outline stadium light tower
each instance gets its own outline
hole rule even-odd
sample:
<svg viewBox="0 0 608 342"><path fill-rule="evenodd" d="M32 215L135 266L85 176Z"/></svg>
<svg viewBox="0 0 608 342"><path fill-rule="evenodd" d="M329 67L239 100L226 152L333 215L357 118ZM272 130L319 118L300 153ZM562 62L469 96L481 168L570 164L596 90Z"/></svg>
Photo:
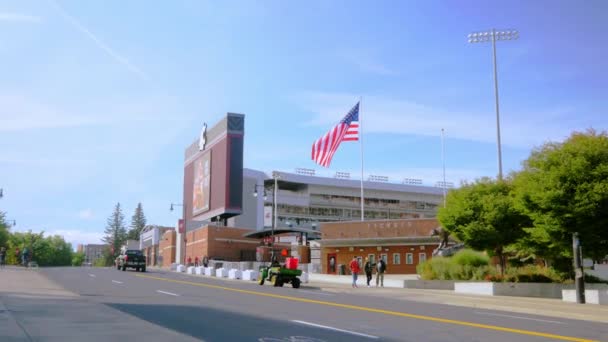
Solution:
<svg viewBox="0 0 608 342"><path fill-rule="evenodd" d="M495 98L496 118L497 138L498 160L498 180L502 180L502 162L501 143L500 128L499 105L498 85L497 76L496 47L496 41L515 40L519 38L519 32L515 30L501 30L491 29L491 30L479 32L475 32L468 35L468 43L477 43L492 42L494 78Z"/></svg>

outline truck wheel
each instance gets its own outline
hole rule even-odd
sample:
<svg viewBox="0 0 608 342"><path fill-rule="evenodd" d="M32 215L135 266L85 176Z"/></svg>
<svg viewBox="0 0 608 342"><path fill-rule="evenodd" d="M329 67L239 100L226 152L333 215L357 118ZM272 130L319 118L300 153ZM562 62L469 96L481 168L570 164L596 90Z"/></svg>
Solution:
<svg viewBox="0 0 608 342"><path fill-rule="evenodd" d="M138 267L136 267L136 272L140 272L140 268Z"/></svg>
<svg viewBox="0 0 608 342"><path fill-rule="evenodd" d="M122 267L122 271L126 271L126 265L125 265L123 266Z"/></svg>
<svg viewBox="0 0 608 342"><path fill-rule="evenodd" d="M141 268L141 272L146 272L146 267L145 266Z"/></svg>
<svg viewBox="0 0 608 342"><path fill-rule="evenodd" d="M301 283L299 279L300 278L294 278L291 283L292 283L292 287L297 289L298 288L299 288Z"/></svg>

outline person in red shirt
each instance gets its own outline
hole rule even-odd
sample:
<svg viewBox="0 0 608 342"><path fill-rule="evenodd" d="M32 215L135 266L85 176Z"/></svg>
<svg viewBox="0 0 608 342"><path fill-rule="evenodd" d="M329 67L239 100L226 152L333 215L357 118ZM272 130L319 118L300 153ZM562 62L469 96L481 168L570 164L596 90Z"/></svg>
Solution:
<svg viewBox="0 0 608 342"><path fill-rule="evenodd" d="M349 265L352 274L353 280L352 286L353 288L357 288L358 287L356 283L357 283L358 274L360 271L360 266L358 260L356 256L355 255Z"/></svg>
<svg viewBox="0 0 608 342"><path fill-rule="evenodd" d="M199 258L197 255L195 258L195 267L198 267L199 265Z"/></svg>
<svg viewBox="0 0 608 342"><path fill-rule="evenodd" d="M192 263L192 258L189 256L187 259L187 266L190 266Z"/></svg>

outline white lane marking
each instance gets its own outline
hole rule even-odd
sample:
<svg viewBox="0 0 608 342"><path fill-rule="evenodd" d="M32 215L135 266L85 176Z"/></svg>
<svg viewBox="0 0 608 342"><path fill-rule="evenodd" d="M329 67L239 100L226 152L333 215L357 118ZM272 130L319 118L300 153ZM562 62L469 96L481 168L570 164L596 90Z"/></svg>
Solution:
<svg viewBox="0 0 608 342"><path fill-rule="evenodd" d="M123 284L123 282L114 280L111 281L114 283L119 284Z"/></svg>
<svg viewBox="0 0 608 342"><path fill-rule="evenodd" d="M505 317L519 319L529 320L543 322L559 324L567 324L564 322L556 321L540 319L533 318L520 316L508 315L503 314L489 313L476 311L473 313L481 315L496 316Z"/></svg>
<svg viewBox="0 0 608 342"><path fill-rule="evenodd" d="M365 337L372 339L378 339L379 337L362 333L350 331L328 326L321 325L304 321L296 320L291 320L292 322L301 324L315 327L330 330L341 332L353 335Z"/></svg>
<svg viewBox="0 0 608 342"><path fill-rule="evenodd" d="M179 295L174 293L158 290L156 292L165 294L173 296L179 296Z"/></svg>
<svg viewBox="0 0 608 342"><path fill-rule="evenodd" d="M93 274L89 274L90 277L97 277Z"/></svg>
<svg viewBox="0 0 608 342"><path fill-rule="evenodd" d="M335 294L326 293L319 291L300 290L299 290L295 291L299 293L301 292L315 294L320 295L331 296L335 296Z"/></svg>

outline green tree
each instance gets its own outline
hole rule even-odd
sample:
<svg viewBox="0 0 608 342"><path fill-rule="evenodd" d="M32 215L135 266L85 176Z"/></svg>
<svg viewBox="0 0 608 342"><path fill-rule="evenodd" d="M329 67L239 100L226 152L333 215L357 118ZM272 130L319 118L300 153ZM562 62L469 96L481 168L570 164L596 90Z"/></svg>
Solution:
<svg viewBox="0 0 608 342"><path fill-rule="evenodd" d="M517 204L533 219L534 225L532 236L537 240L523 240L522 245L530 251L554 261L572 258L572 234L578 231L584 255L598 261L608 254L608 183L608 136L606 132L598 133L592 129L584 133L575 132L562 143L547 143L532 152L530 156L524 163L524 168L515 178ZM570 271L572 262L562 262Z"/></svg>
<svg viewBox="0 0 608 342"><path fill-rule="evenodd" d="M107 225L104 234L103 241L109 245L110 249L109 255L107 259L110 260L118 256L120 249L124 243L126 239L127 235L124 220L124 215L121 208L120 203L117 203L112 214L108 217L107 221Z"/></svg>
<svg viewBox="0 0 608 342"><path fill-rule="evenodd" d="M146 218L143 211L142 204L139 202L132 217L130 228L128 235L128 239L136 240L140 240L140 234L146 224Z"/></svg>
<svg viewBox="0 0 608 342"><path fill-rule="evenodd" d="M443 228L455 236L466 245L477 250L484 250L499 258L501 273L504 273L506 264L505 259L505 247L513 243L525 235L523 228L531 225L530 219L515 207L514 200L512 195L513 187L511 180L496 181L488 178L483 178L471 183L464 183L460 188L452 190L447 195L446 206L439 209L438 214L438 219Z"/></svg>
<svg viewBox="0 0 608 342"><path fill-rule="evenodd" d="M72 266L82 266L83 263L85 259L85 254L82 252L77 252L73 254L71 264L72 262Z"/></svg>
<svg viewBox="0 0 608 342"><path fill-rule="evenodd" d="M7 247L9 239L10 232L9 231L9 227L6 221L4 212L0 212L0 247Z"/></svg>

